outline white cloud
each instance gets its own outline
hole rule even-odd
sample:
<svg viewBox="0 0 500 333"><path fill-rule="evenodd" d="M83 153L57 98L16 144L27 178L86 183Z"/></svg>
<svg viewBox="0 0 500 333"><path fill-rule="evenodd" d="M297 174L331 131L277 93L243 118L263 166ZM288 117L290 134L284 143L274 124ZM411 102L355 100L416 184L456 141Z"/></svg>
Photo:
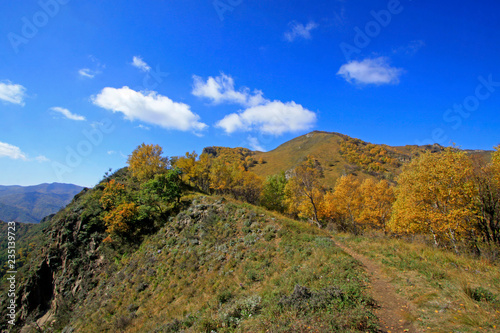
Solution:
<svg viewBox="0 0 500 333"><path fill-rule="evenodd" d="M88 68L82 68L84 69L80 69L78 72L80 76L88 78L93 78L99 73Z"/></svg>
<svg viewBox="0 0 500 333"><path fill-rule="evenodd" d="M40 163L47 162L48 162L51 160L46 157L42 155L40 155L36 157L35 160Z"/></svg>
<svg viewBox="0 0 500 333"><path fill-rule="evenodd" d="M51 110L61 114L66 118L71 120L80 121L84 121L87 119L83 116L71 113L68 109L60 107L53 107L49 109Z"/></svg>
<svg viewBox="0 0 500 333"><path fill-rule="evenodd" d="M348 83L381 85L384 84L398 84L400 77L403 73L403 69L392 67L390 66L387 58L383 57L372 59L366 59L362 61L350 61L349 63L342 65L337 74L344 78Z"/></svg>
<svg viewBox="0 0 500 333"><path fill-rule="evenodd" d="M89 60L93 63L92 67L95 69L88 68L88 67L80 69L78 73L81 77L86 78L92 79L96 76L102 73L102 70L104 70L106 66L100 63L100 62L97 58L92 55L88 55Z"/></svg>
<svg viewBox="0 0 500 333"><path fill-rule="evenodd" d="M112 155L118 153L116 151L110 150L111 151L107 151L108 156L109 155Z"/></svg>
<svg viewBox="0 0 500 333"><path fill-rule="evenodd" d="M233 113L226 116L215 125L223 129L229 134L238 131L257 131L264 133L276 135L280 135L287 132L294 132L302 130L310 129L316 121L316 114L308 110L292 101L285 103L278 101L271 101L263 97L263 92L259 90L255 90L251 94L249 88L244 87L237 91L235 88L234 80L228 75L222 74L217 77L209 77L205 83L199 76L194 76L194 82L193 95L211 99L215 104L226 103L238 104L246 108L246 109L238 113Z"/></svg>
<svg viewBox="0 0 500 333"><path fill-rule="evenodd" d="M20 159L26 161L28 160L26 154L23 153L20 148L6 143L0 142L0 158L3 157L7 157L13 159Z"/></svg>
<svg viewBox="0 0 500 333"><path fill-rule="evenodd" d="M265 101L262 91L255 90L251 93L249 88L243 88L238 91L235 90L233 78L221 72L221 75L217 77L209 77L205 83L202 78L197 76L193 76L194 81L192 94L198 97L202 97L210 99L214 104L229 103L240 104L240 105L249 107L261 104Z"/></svg>
<svg viewBox="0 0 500 333"><path fill-rule="evenodd" d="M316 23L312 21L305 25L304 24L293 21L289 23L290 30L286 32L285 32L284 36L287 41L292 42L296 39L299 38L307 39L311 39L311 31L320 26Z"/></svg>
<svg viewBox="0 0 500 333"><path fill-rule="evenodd" d="M18 84L14 84L7 80L4 82L0 82L0 100L2 100L10 103L17 104L23 106L25 105L24 101L26 90L26 88Z"/></svg>
<svg viewBox="0 0 500 333"><path fill-rule="evenodd" d="M254 151L259 151L266 152L266 149L262 147L259 141L256 137L248 136L247 140L249 144L250 149Z"/></svg>
<svg viewBox="0 0 500 333"><path fill-rule="evenodd" d="M141 124L136 127L144 130L150 130L150 127L149 127Z"/></svg>
<svg viewBox="0 0 500 333"><path fill-rule="evenodd" d="M151 69L151 67L145 62L143 60L140 56L134 56L133 58L132 65L137 68L143 71L144 72L149 72Z"/></svg>
<svg viewBox="0 0 500 333"><path fill-rule="evenodd" d="M280 135L287 132L295 132L310 129L316 121L316 114L306 109L301 105L294 102L290 102L284 103L280 101L275 101L248 108L242 112L229 114L217 123L217 127L223 128L228 133L232 133L239 130L244 131L249 131L256 130L262 133L276 135Z"/></svg>
<svg viewBox="0 0 500 333"><path fill-rule="evenodd" d="M172 129L186 131L200 131L206 128L206 124L199 122L200 117L191 111L189 105L172 101L171 99L156 92L148 92L147 94L133 90L126 86L118 89L109 87L104 88L97 96L93 96L92 100L95 105L114 112L120 112L124 114L125 118L131 121L138 120L151 124L160 126L167 129Z"/></svg>

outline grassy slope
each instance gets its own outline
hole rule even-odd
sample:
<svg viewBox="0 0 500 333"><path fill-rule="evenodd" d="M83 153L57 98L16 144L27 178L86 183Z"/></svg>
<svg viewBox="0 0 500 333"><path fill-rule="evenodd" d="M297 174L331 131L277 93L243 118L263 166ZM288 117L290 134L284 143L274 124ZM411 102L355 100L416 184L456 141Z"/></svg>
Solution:
<svg viewBox="0 0 500 333"><path fill-rule="evenodd" d="M304 223L287 219L254 206L233 202L223 203L212 197L198 197L188 211L180 214L158 233L145 241L139 250L128 256L116 260L99 278L99 283L73 317L71 325L81 332L109 331L148 332L176 332L183 329L187 332L266 332L269 328L274 332L363 332L376 330L376 320L371 312L373 308L370 299L364 295L367 277L357 262L333 245L326 232ZM303 289L294 289L297 284L309 289Z"/></svg>
<svg viewBox="0 0 500 333"><path fill-rule="evenodd" d="M316 132L312 133L298 137L288 142L269 152L258 152L254 155L257 160L261 157L265 160L266 164L259 164L252 168L252 171L264 177L278 173L282 170L287 170L294 167L310 154L319 160L324 169L325 177L325 183L331 186L335 183L335 181L343 172L348 163L339 155L340 144L344 139L340 136L332 133Z"/></svg>
<svg viewBox="0 0 500 333"><path fill-rule="evenodd" d="M356 251L370 258L380 265L402 296L411 301L414 308L412 319L415 325L424 331L435 332L498 332L500 327L500 270L498 264L493 264L465 256L458 256L448 251L434 248L421 242L394 239L375 234L370 236L355 236L342 234L335 237Z"/></svg>

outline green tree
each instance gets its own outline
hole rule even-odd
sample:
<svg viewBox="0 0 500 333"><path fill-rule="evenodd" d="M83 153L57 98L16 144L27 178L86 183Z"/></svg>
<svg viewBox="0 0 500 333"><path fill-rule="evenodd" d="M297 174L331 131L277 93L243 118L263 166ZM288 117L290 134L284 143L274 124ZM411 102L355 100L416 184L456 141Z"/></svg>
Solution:
<svg viewBox="0 0 500 333"><path fill-rule="evenodd" d="M154 207L157 212L161 215L167 210L178 203L182 193L180 177L181 173L179 169L175 168L176 169L169 170L165 173L157 174L153 178L141 185L140 198L141 203L146 206Z"/></svg>
<svg viewBox="0 0 500 333"><path fill-rule="evenodd" d="M261 198L261 204L268 209L277 211L283 214L286 210L285 197L285 189L287 182L286 176L284 170L280 173L275 175L268 176L264 183Z"/></svg>

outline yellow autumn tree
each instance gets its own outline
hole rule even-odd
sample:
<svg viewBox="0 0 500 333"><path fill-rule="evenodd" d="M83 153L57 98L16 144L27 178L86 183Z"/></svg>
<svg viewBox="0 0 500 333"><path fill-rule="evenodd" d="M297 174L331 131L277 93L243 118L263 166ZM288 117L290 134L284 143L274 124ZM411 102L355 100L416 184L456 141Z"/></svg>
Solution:
<svg viewBox="0 0 500 333"><path fill-rule="evenodd" d="M494 178L498 185L500 185L500 145L499 145L495 147L495 151L492 156L492 166L494 174Z"/></svg>
<svg viewBox="0 0 500 333"><path fill-rule="evenodd" d="M474 184L477 190L477 194L475 199L478 215L476 228L481 241L489 243L494 242L500 245L500 183L496 179L499 175L497 165L495 165L496 161L489 163L486 159L479 155L475 155L472 159L474 170Z"/></svg>
<svg viewBox="0 0 500 333"><path fill-rule="evenodd" d="M193 151L192 153L186 152L185 156L178 158L175 163L175 167L182 171L181 178L185 183L192 185L196 185L196 167L197 159L198 155Z"/></svg>
<svg viewBox="0 0 500 333"><path fill-rule="evenodd" d="M476 189L472 182L472 163L466 152L452 148L448 148L440 153L433 153L427 152L414 159L403 171L397 180L396 198L389 226L391 230L397 233L421 233L433 235L435 244L442 242L452 243L458 253L457 242L473 231L476 214L474 207L474 198L476 194Z"/></svg>
<svg viewBox="0 0 500 333"><path fill-rule="evenodd" d="M285 188L285 201L290 213L299 215L301 217L305 217L310 219L320 227L322 226L319 220L320 204L323 200L323 191L320 179L324 177L322 168L319 162L311 156L309 156L291 172L291 176Z"/></svg>
<svg viewBox="0 0 500 333"><path fill-rule="evenodd" d="M210 172L213 160L213 158L208 154L201 154L198 160L195 165L194 175L195 173L194 181L199 189L204 192L208 193L210 190Z"/></svg>
<svg viewBox="0 0 500 333"><path fill-rule="evenodd" d="M358 222L363 229L377 229L386 231L386 226L390 218L392 210L392 206L395 200L393 188L391 186L386 180L376 181L370 178L362 182L359 189L362 199L362 210L358 220Z"/></svg>
<svg viewBox="0 0 500 333"><path fill-rule="evenodd" d="M255 204L258 202L262 191L263 180L253 172L241 170L240 168L237 168L233 174L231 189L232 195L239 199L244 200L250 203Z"/></svg>
<svg viewBox="0 0 500 333"><path fill-rule="evenodd" d="M142 182L153 178L155 174L165 172L169 164L168 162L168 158L162 156L164 150L158 145L149 144L147 145L143 143L139 146L138 146L128 158L127 162L132 176Z"/></svg>
<svg viewBox="0 0 500 333"><path fill-rule="evenodd" d="M391 213L394 200L394 194L393 189L389 183L385 180L377 181L370 178L366 179L362 182L352 175L345 175L338 179L333 192L328 192L324 197L324 202L320 205L322 210L320 215L326 219L335 222L341 230L353 232L355 233L367 230L385 230Z"/></svg>
<svg viewBox="0 0 500 333"><path fill-rule="evenodd" d="M332 193L328 193L325 197L325 201L324 205L325 209L325 215L331 220L335 221L341 230L355 232L359 232L358 223L358 219L361 213L362 207L362 198L360 190L360 182L352 175L344 175L338 179Z"/></svg>
<svg viewBox="0 0 500 333"><path fill-rule="evenodd" d="M233 174L235 170L238 166L232 164L221 159L215 159L211 165L209 177L210 181L210 188L217 193L222 194L230 194L231 188L233 181Z"/></svg>

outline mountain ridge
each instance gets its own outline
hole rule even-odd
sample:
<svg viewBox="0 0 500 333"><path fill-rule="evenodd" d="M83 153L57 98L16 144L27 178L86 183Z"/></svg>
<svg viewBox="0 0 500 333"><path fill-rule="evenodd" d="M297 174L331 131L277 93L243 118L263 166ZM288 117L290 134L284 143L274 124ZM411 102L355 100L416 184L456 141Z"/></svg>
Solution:
<svg viewBox="0 0 500 333"><path fill-rule="evenodd" d="M264 163L256 163L249 169L264 178L273 174L292 169L307 157L311 156L318 160L323 168L325 185L332 188L340 176L347 174L352 174L362 179L372 177L394 181L401 171L401 167L412 159L426 151L435 152L441 151L446 148L438 144L421 146L415 145L393 146L382 144L375 144L340 133L323 131L313 131L292 139L267 152L251 152L252 156L256 161L260 160ZM492 151L475 149L477 150L463 150L469 153L479 155L486 159L490 158Z"/></svg>
<svg viewBox="0 0 500 333"><path fill-rule="evenodd" d="M6 221L14 221L26 223L38 223L46 216L55 213L60 209L67 205L75 195L81 191L83 187L73 184L55 183L44 183L42 184L29 186L11 185L5 186L0 184L0 219Z"/></svg>

